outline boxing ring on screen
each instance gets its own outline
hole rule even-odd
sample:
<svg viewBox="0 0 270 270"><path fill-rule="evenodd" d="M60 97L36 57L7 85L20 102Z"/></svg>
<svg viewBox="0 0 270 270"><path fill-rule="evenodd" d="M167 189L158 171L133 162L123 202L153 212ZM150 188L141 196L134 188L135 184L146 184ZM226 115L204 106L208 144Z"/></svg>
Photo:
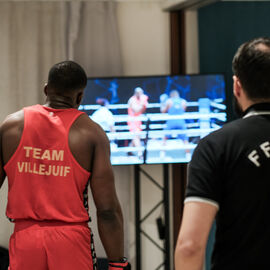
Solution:
<svg viewBox="0 0 270 270"><path fill-rule="evenodd" d="M223 126L227 119L225 100L225 90L224 75L209 75L175 76L165 76L89 79L84 99L79 109L87 113L91 119L99 124L107 134L111 148L111 161L113 165L130 164L185 163L190 161L194 150L201 138Z"/></svg>

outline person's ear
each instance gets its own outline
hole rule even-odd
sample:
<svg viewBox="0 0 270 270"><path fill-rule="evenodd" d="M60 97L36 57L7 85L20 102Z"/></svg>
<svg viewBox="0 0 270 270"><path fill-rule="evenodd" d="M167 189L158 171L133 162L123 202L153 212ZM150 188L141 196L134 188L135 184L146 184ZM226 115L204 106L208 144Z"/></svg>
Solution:
<svg viewBox="0 0 270 270"><path fill-rule="evenodd" d="M49 84L45 83L44 90L43 90L45 95L48 96L48 85Z"/></svg>
<svg viewBox="0 0 270 270"><path fill-rule="evenodd" d="M76 104L79 106L82 101L83 96L83 92L79 92L77 95L76 100Z"/></svg>
<svg viewBox="0 0 270 270"><path fill-rule="evenodd" d="M234 75L233 78L233 92L235 97L240 97L242 93L243 89L240 81L237 76Z"/></svg>

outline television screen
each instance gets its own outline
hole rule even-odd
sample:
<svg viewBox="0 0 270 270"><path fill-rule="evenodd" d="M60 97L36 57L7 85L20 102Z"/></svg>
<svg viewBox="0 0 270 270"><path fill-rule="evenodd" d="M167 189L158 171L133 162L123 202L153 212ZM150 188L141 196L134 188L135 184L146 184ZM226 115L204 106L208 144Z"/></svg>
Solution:
<svg viewBox="0 0 270 270"><path fill-rule="evenodd" d="M179 163L186 163L190 161L193 152L200 139L211 132L220 128L226 121L225 90L224 75L214 74L206 75L192 75L137 77L103 78L89 78L83 100L79 109L85 111L91 119L98 123L106 132L110 142L111 150L111 161L113 165L132 164Z"/></svg>

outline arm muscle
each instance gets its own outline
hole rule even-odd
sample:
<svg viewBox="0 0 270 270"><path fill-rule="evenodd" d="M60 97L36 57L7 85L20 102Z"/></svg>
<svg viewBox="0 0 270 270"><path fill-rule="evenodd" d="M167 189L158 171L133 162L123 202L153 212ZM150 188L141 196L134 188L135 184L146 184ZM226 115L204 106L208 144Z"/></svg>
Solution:
<svg viewBox="0 0 270 270"><path fill-rule="evenodd" d="M92 175L90 183L93 196L97 211L98 226L100 237L109 260L118 261L123 257L124 242L123 229L123 221L121 208L116 193L112 168L110 161L110 152L108 139L102 130L98 129L96 136L97 140L94 151L94 158L92 170Z"/></svg>
<svg viewBox="0 0 270 270"><path fill-rule="evenodd" d="M3 166L4 168L3 157L2 149L3 151L2 144L2 134L3 126L1 126L0 129L0 189L4 181L6 175L5 174L5 173Z"/></svg>
<svg viewBox="0 0 270 270"><path fill-rule="evenodd" d="M201 270L203 266L205 250L209 233L214 219L217 212L217 207L207 203L201 202L187 202L184 207L184 211L182 223L179 234L175 252L175 264L176 270Z"/></svg>

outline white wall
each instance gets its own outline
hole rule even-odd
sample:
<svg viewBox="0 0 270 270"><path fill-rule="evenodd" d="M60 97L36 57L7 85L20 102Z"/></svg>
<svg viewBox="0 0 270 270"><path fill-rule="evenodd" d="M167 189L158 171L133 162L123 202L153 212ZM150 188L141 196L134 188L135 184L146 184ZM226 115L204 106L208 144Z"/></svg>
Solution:
<svg viewBox="0 0 270 270"><path fill-rule="evenodd" d="M187 74L194 74L199 73L199 50L198 23L198 14L197 10L187 10L185 13L186 36L186 71Z"/></svg>
<svg viewBox="0 0 270 270"><path fill-rule="evenodd" d="M135 2L126 3L124 2L119 2L117 11L119 32L120 32L120 38L123 66L123 75L129 76L140 75L155 75L170 74L170 57L169 14L162 11L162 5L159 3L149 2L151 3Z"/></svg>

